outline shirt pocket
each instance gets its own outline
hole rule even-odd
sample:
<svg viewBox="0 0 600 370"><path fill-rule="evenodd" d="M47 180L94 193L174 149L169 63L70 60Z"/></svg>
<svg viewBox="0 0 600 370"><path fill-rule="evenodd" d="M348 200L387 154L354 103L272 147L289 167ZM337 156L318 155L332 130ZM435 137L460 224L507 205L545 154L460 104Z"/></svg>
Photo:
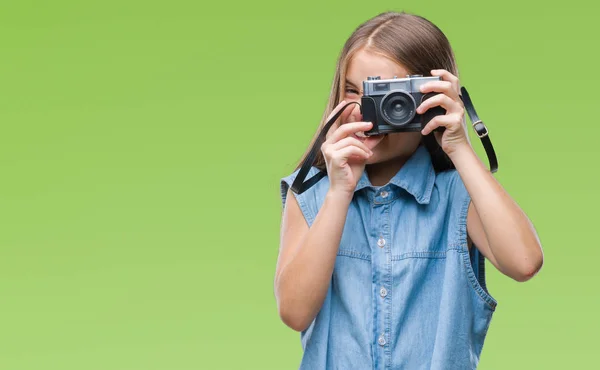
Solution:
<svg viewBox="0 0 600 370"><path fill-rule="evenodd" d="M366 233L368 229L364 223L367 217L366 215L362 214L357 204L353 202L348 209L346 216L346 220L340 241L337 253L338 258L343 257L361 260L364 262L370 262L371 258L371 248L369 239Z"/></svg>
<svg viewBox="0 0 600 370"><path fill-rule="evenodd" d="M367 238L363 235L357 235L357 233L352 232L348 231L344 231L338 248L337 255L339 257L345 257L364 261L369 262L371 261L371 250Z"/></svg>
<svg viewBox="0 0 600 370"><path fill-rule="evenodd" d="M390 223L391 254L393 260L400 260L408 258L445 258L446 254L446 243L448 232L448 227L447 222L444 216L445 211L439 208L434 210L429 207L414 205L413 206L403 207L402 213L400 217L391 218Z"/></svg>

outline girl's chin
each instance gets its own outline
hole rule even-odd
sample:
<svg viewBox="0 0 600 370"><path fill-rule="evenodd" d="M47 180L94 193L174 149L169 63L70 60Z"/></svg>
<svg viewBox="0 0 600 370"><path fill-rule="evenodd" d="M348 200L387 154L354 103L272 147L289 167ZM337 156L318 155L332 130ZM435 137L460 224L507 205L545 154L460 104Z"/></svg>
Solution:
<svg viewBox="0 0 600 370"><path fill-rule="evenodd" d="M374 155L367 159L368 160L364 163L367 165L370 165L378 163L377 155L375 153Z"/></svg>

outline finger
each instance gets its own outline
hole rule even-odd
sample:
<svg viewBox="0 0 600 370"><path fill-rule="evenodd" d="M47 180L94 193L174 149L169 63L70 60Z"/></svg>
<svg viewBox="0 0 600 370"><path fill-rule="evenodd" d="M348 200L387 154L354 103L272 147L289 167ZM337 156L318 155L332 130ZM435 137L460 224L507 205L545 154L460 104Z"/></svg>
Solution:
<svg viewBox="0 0 600 370"><path fill-rule="evenodd" d="M358 147L369 153L372 153L370 149L362 142L354 137L350 136L343 139L342 139L334 144L331 145L332 149L337 150L339 150L347 146L353 145Z"/></svg>
<svg viewBox="0 0 600 370"><path fill-rule="evenodd" d="M338 150L331 152L331 159L333 163L338 165L342 165L352 158L368 159L372 155L360 148L355 146L348 146Z"/></svg>
<svg viewBox="0 0 600 370"><path fill-rule="evenodd" d="M424 101L417 109L417 114L422 114L432 107L439 106L443 107L448 113L452 113L460 111L462 109L462 105L448 96L444 94L440 93Z"/></svg>
<svg viewBox="0 0 600 370"><path fill-rule="evenodd" d="M355 132L368 131L372 126L372 122L353 122L351 123L347 123L342 125L336 129L328 140L332 144L348 136L357 133Z"/></svg>
<svg viewBox="0 0 600 370"><path fill-rule="evenodd" d="M454 126L461 125L461 120L458 114L449 114L445 115L441 115L437 116L430 120L426 126L422 129L421 133L425 136L429 134L437 128L440 127L445 127L449 129L453 128Z"/></svg>
<svg viewBox="0 0 600 370"><path fill-rule="evenodd" d="M448 71L444 69L436 69L431 71L432 76L437 76L441 77L444 81L449 81L458 95L460 88L460 83L458 77L454 75Z"/></svg>
<svg viewBox="0 0 600 370"><path fill-rule="evenodd" d="M352 145L344 147L338 150L334 149L331 144L327 146L323 146L322 149L323 155L327 162L332 162L338 164L341 162L344 162L351 157L366 158L370 157L373 154L362 150L364 149Z"/></svg>
<svg viewBox="0 0 600 370"><path fill-rule="evenodd" d="M458 83L459 81L458 77L454 75L448 71L444 69L435 69L430 71L433 76L438 76L442 77L443 80L449 81L453 83Z"/></svg>
<svg viewBox="0 0 600 370"><path fill-rule="evenodd" d="M458 97L458 92L454 88L452 83L448 81L432 81L421 85L420 90L423 94L431 92L437 92L445 94L451 97L456 100Z"/></svg>

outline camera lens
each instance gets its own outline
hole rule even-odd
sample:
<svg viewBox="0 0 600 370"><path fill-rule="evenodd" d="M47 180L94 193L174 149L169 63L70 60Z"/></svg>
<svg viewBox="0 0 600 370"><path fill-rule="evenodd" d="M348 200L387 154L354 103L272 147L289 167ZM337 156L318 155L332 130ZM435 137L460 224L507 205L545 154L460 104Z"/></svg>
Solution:
<svg viewBox="0 0 600 370"><path fill-rule="evenodd" d="M381 104L381 111L386 121L392 125L403 125L409 123L414 118L416 106L414 99L410 94L400 91L394 91L396 92L391 92L382 99Z"/></svg>

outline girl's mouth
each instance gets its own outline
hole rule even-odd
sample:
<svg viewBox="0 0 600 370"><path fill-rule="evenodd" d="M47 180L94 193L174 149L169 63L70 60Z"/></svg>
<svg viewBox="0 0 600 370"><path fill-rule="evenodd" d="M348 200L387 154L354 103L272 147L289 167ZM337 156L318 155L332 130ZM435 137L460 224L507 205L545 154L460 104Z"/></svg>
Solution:
<svg viewBox="0 0 600 370"><path fill-rule="evenodd" d="M354 137L358 139L359 141L364 142L367 138L364 134L363 132L358 132L354 134Z"/></svg>
<svg viewBox="0 0 600 370"><path fill-rule="evenodd" d="M368 148L372 150L373 149L388 135L386 134L370 136L365 136L363 132L358 132L353 135L353 136L360 141L364 143Z"/></svg>
<svg viewBox="0 0 600 370"><path fill-rule="evenodd" d="M363 142L369 138L378 139L384 139L387 135L388 134L373 135L368 137L363 133L365 132L358 132L353 136L356 138L362 142Z"/></svg>

